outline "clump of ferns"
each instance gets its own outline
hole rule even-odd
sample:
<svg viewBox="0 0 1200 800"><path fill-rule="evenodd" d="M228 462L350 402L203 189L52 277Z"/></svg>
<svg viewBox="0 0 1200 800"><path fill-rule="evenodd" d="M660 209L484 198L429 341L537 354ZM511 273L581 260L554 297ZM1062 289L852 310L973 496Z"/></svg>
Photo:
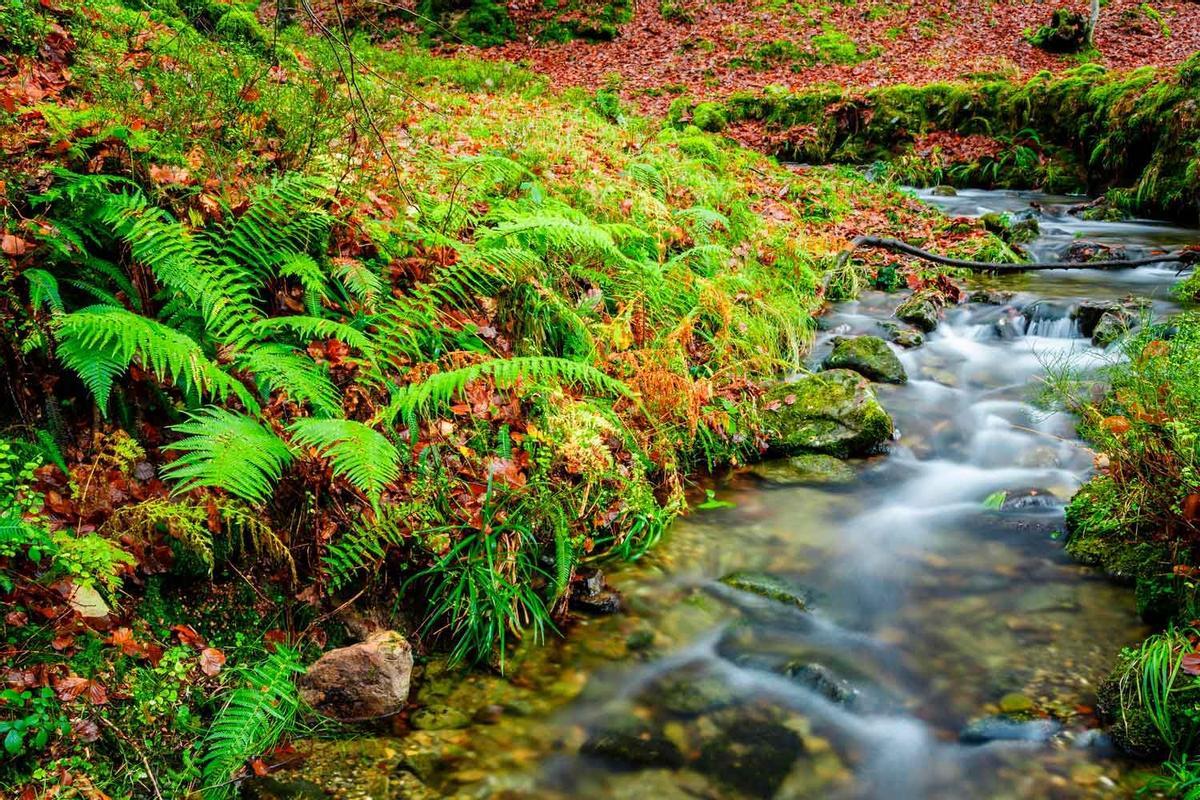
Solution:
<svg viewBox="0 0 1200 800"><path fill-rule="evenodd" d="M185 553L199 563L202 572L211 576L215 568L218 553L222 551L231 559L247 554L284 568L293 584L297 579L296 564L288 547L257 511L235 501L210 496L201 500L155 498L117 508L107 521L102 532L114 537L125 536L148 543L156 543L168 539L177 553Z"/></svg>

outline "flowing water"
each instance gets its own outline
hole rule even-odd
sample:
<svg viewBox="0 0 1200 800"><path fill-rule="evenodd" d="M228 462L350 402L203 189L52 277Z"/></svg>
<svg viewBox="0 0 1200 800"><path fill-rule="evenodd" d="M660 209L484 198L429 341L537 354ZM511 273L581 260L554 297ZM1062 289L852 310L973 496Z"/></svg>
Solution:
<svg viewBox="0 0 1200 800"><path fill-rule="evenodd" d="M1145 637L1129 588L1115 586L1065 558L1059 539L1063 504L1089 473L1093 455L1074 439L1072 420L1033 403L1048 364L1100 365L1113 357L1080 336L1068 310L1082 299L1148 296L1159 314L1169 313L1173 271L1153 267L1119 271L1052 271L989 279L986 287L1015 293L953 308L923 346L899 352L910 379L906 385L877 387L881 400L897 421L898 437L886 456L855 462L852 482L796 485L777 464L736 472L714 484L717 498L734 505L697 512L677 522L662 545L638 564L617 568L607 577L625 595L627 613L581 620L564 640L526 650L511 664L508 679L426 669L407 736L318 746L304 774L342 797L494 796L600 798L1072 798L1129 796L1132 766L1113 755L1092 714L1095 690L1120 649ZM1197 232L1149 222L1082 222L1064 211L1078 199L1010 192L963 191L956 197L927 197L955 216L995 210L1037 214L1043 233L1030 248L1040 261L1060 255L1076 237L1125 247L1132 256L1197 240ZM812 356L818 362L833 334L880 334L900 298L876 292L831 310ZM808 612L728 588L717 579L735 570L769 573L807 592ZM1003 490L1008 503L999 510L985 508L985 499Z"/></svg>

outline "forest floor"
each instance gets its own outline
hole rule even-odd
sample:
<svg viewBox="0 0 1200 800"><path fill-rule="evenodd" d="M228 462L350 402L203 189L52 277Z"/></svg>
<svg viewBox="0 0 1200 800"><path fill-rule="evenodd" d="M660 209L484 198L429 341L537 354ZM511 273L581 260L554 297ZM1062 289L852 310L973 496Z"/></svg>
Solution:
<svg viewBox="0 0 1200 800"><path fill-rule="evenodd" d="M1114 0L1103 7L1093 50L1080 54L1051 54L1031 44L1027 36L1048 21L1051 6L1038 2L915 0L911 2L822 3L811 0L734 0L730 2L685 1L677 3L638 3L631 18L612 41L547 43L527 39L480 51L481 56L520 62L550 77L555 86L577 85L592 89L615 88L648 113L663 113L675 95L684 94L706 100L774 85L791 89L825 83L864 87L992 77L1021 79L1043 70L1059 72L1089 61L1119 70L1145 66L1174 66L1200 48L1200 3L1176 0L1148 4L1130 0ZM540 12L513 8L518 31Z"/></svg>

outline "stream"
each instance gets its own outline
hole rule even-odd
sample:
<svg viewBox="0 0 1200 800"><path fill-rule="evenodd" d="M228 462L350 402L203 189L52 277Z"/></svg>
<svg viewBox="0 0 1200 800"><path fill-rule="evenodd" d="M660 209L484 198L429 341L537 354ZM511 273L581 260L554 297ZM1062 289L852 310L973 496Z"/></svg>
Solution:
<svg viewBox="0 0 1200 800"><path fill-rule="evenodd" d="M1069 310L1080 300L1149 297L1157 314L1170 314L1174 270L1152 267L1120 271L1051 271L972 280L970 289L992 291L989 300L954 307L921 347L897 351L910 378L907 384L876 389L895 421L899 434L888 455L852 462L853 476L823 483L802 480L782 462L739 470L713 483L716 499L733 505L700 510L676 522L661 545L637 564L610 567L606 577L625 597L626 614L579 619L561 640L519 650L505 678L425 666L404 736L315 744L300 771L278 775L300 796L316 785L338 797L705 798L1081 798L1130 796L1142 768L1115 755L1092 713L1095 691L1121 648L1138 643L1148 632L1135 615L1133 593L1071 562L1061 551L1063 505L1090 472L1093 454L1074 439L1072 418L1038 406L1039 376L1054 365L1098 366L1116 357L1081 336ZM953 216L988 212L1036 213L1042 232L1029 249L1038 260L1057 258L1078 238L1124 247L1131 257L1196 241L1198 232L1152 222L1086 222L1065 213L1082 198L965 190L950 198L918 193ZM881 334L901 296L870 292L824 316L811 362L819 363L833 335ZM730 588L717 579L733 571L766 573L804 591L806 612ZM984 507L997 492L1006 492L1001 509Z"/></svg>

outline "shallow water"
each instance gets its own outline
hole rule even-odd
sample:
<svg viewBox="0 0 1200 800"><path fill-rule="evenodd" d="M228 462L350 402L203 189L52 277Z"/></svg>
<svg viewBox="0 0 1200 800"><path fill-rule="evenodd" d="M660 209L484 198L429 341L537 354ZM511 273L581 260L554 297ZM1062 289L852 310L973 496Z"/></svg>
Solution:
<svg viewBox="0 0 1200 800"><path fill-rule="evenodd" d="M1127 796L1136 782L1095 729L1094 692L1118 651L1147 634L1135 615L1132 593L1070 562L1061 551L1062 504L1088 475L1092 454L1074 439L1071 418L1042 411L1033 402L1047 363L1101 364L1115 357L1079 337L1067 311L1078 300L1136 294L1154 299L1155 312L1168 314L1174 271L1151 267L1120 271L1054 271L991 279L985 285L1017 292L1005 305L970 303L953 310L922 347L900 352L910 382L877 389L900 432L888 455L855 463L856 479L847 485L775 485L762 467L733 473L713 486L734 507L695 513L675 523L663 544L638 564L613 569L608 578L627 598L627 614L579 621L564 640L518 654L507 677L449 675L430 665L416 701L458 709L472 718L444 723L412 722L422 729L401 737L319 745L302 773L338 796L837 798L1074 798ZM1149 222L1083 222L1064 213L1078 199L1024 193L966 191L953 198L928 198L956 216L999 210L1023 213L1036 201L1043 234L1032 248L1039 260L1059 254L1078 236L1143 252L1198 240L1197 232ZM812 359L819 362L834 334L879 333L900 298L872 293L827 314ZM729 588L716 580L734 569L770 573L806 588L811 609L801 613ZM1010 740L968 745L959 740L971 721L997 714L1002 707L1033 719ZM1027 500L1017 510L985 511L984 500L999 490ZM842 693L787 673L817 663ZM1037 299L1042 310L1022 314Z"/></svg>

